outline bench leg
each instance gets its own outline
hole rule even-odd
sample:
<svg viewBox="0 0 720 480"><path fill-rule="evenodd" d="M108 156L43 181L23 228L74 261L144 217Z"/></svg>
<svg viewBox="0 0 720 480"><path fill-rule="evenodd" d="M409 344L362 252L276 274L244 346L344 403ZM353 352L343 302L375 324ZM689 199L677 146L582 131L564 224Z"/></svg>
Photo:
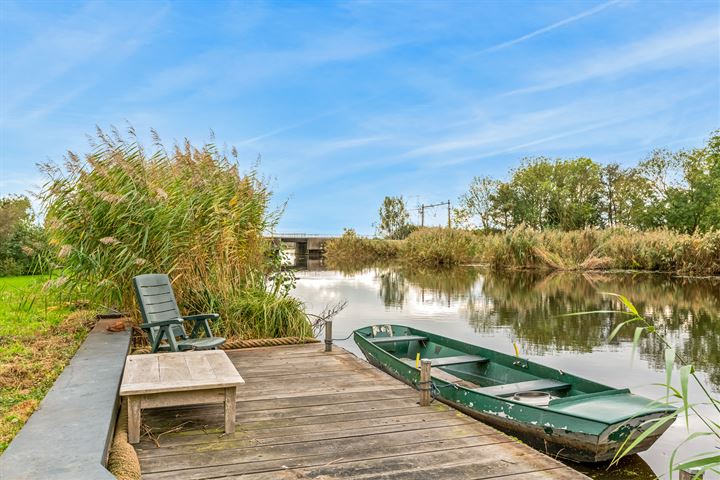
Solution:
<svg viewBox="0 0 720 480"><path fill-rule="evenodd" d="M236 387L232 386L225 389L225 399L224 403L225 419L225 433L235 433L236 402Z"/></svg>
<svg viewBox="0 0 720 480"><path fill-rule="evenodd" d="M127 397L128 405L128 442L132 444L139 443L140 437L141 414L140 399L134 396Z"/></svg>

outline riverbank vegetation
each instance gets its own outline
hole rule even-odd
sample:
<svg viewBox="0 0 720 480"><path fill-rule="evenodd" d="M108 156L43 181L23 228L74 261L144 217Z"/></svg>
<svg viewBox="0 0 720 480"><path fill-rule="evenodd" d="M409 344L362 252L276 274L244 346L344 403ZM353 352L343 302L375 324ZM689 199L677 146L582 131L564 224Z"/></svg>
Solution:
<svg viewBox="0 0 720 480"><path fill-rule="evenodd" d="M390 260L426 266L449 266L473 263L487 264L498 269L591 270L635 270L673 272L690 275L720 275L720 230L705 233L685 234L663 229L640 231L622 227L602 230L589 229L565 232L553 230L541 231L521 226L505 232L478 233L458 229L420 228L402 241L393 241L392 247L383 244L389 241L378 239L363 239L362 243L344 237L328 242L325 251L330 265L336 265L348 259L361 259L368 262ZM388 254L374 256L378 250Z"/></svg>
<svg viewBox="0 0 720 480"><path fill-rule="evenodd" d="M115 131L110 136L99 130L92 154L82 157L69 152L63 169L50 164L42 166L49 179L40 195L46 212L45 224L50 243L56 250L58 276L52 282L55 289L71 298L85 298L92 304L127 311L135 311L131 280L134 275L164 271L171 276L178 303L187 313L218 312L223 320L216 326L219 335L253 338L259 336L308 336L312 334L309 322L297 320L305 317L302 304L287 299L291 275L281 271L278 255L263 235L277 221L278 213L269 210L270 191L254 170L242 173L235 155L222 153L211 143L196 148L188 142L166 149L156 137L154 152L147 152L130 129L128 141Z"/></svg>
<svg viewBox="0 0 720 480"><path fill-rule="evenodd" d="M453 213L452 228L422 228L410 223L409 210L402 197L386 197L380 209L379 235L394 241L392 248L383 245L383 240L343 238L327 243L327 258L335 264L344 258L374 260L391 258L418 265L441 266L469 263L486 263L496 268L568 270L598 270L623 269L676 272L693 275L720 275L720 131L715 131L703 147L687 151L656 150L634 167L623 168L615 164L603 165L584 157L572 159L525 158L517 169L512 170L507 181L475 176L466 192L459 199Z"/></svg>
<svg viewBox="0 0 720 480"><path fill-rule="evenodd" d="M86 336L94 320L94 313L86 310L83 302L65 302L50 294L43 287L48 278L43 276L25 276L21 277L0 277L0 453L4 450L38 405Z"/></svg>

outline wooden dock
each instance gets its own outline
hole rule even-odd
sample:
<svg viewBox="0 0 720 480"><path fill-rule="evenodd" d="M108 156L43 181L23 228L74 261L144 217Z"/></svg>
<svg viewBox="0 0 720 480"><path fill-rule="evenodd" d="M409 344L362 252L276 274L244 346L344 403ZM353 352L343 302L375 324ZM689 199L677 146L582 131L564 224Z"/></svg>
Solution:
<svg viewBox="0 0 720 480"><path fill-rule="evenodd" d="M326 354L320 343L294 346L247 349L226 352L247 383L238 388L236 433L223 435L223 406L200 406L143 411L143 421L155 438L145 435L136 447L144 479L196 479L217 478L268 479L376 479L481 479L498 478L535 480L540 479L581 479L587 477L491 428L436 401L428 407L418 406L418 392L338 347Z"/></svg>

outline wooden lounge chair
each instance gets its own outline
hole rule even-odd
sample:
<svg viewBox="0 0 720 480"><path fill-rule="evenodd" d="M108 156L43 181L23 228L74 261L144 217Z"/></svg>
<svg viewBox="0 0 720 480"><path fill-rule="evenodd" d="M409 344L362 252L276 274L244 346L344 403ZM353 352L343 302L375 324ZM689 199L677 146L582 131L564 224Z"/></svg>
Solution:
<svg viewBox="0 0 720 480"><path fill-rule="evenodd" d="M213 336L208 320L214 320L219 318L219 314L204 314L185 316L181 316L176 301L169 278L166 274L146 274L133 277L133 284L139 306L144 322L140 326L147 334L154 353L158 351L170 351L201 350L214 349L221 345L225 342L225 338ZM194 322L189 336L184 327L184 321ZM160 343L164 338L168 344Z"/></svg>

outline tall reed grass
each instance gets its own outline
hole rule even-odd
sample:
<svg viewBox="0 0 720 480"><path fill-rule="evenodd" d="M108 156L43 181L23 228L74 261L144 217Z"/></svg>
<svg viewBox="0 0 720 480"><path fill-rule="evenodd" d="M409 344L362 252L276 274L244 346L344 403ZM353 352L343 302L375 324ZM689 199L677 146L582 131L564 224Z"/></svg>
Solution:
<svg viewBox="0 0 720 480"><path fill-rule="evenodd" d="M420 265L450 265L466 263L486 263L497 269L598 270L628 269L633 270L674 272L691 275L720 275L720 232L684 234L662 229L639 231L626 228L577 230L566 232L555 230L539 231L523 226L505 232L495 233L472 233L461 230L430 228L417 230L404 241L394 242L395 258L403 262ZM383 240L373 240L372 249L361 242L345 242L341 240L326 247L329 258L335 258L337 247L342 247L342 258L356 259L361 258L370 261L388 259L374 254L382 250Z"/></svg>
<svg viewBox="0 0 720 480"><path fill-rule="evenodd" d="M476 257L478 244L474 235L469 232L463 230L439 228L423 228L415 231L406 238L402 244L400 251L403 260L413 264L429 266L451 266L472 261Z"/></svg>
<svg viewBox="0 0 720 480"><path fill-rule="evenodd" d="M400 252L399 248L401 241L395 240L371 239L360 237L351 229L347 229L344 233L342 237L328 241L325 247L327 260L331 263L346 263L369 262L384 260L389 260L397 258Z"/></svg>
<svg viewBox="0 0 720 480"><path fill-rule="evenodd" d="M277 262L270 261L270 245L263 235L277 219L277 214L268 210L270 191L254 170L242 174L236 159L221 153L211 143L196 148L187 141L168 150L156 139L156 150L148 154L130 130L130 141L115 132L110 136L99 130L94 151L83 158L69 152L63 169L45 164L44 169L49 178L42 192L47 227L59 260L61 273L54 283L65 291L83 295L98 304L127 309L133 307L132 277L141 273L164 272L170 274L179 304L189 312L216 311L223 315L222 334L249 336L272 334L279 336L301 336L309 334L309 326L296 320L302 315L302 304L285 300L281 309L276 308L280 291L268 286L268 280L275 272Z"/></svg>

